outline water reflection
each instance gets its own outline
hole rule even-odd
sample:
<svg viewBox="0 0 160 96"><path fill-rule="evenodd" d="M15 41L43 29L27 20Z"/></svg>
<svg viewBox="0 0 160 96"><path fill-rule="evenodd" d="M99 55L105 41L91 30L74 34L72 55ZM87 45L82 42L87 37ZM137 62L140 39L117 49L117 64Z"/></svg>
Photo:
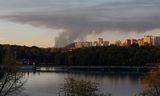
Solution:
<svg viewBox="0 0 160 96"><path fill-rule="evenodd" d="M89 80L94 82L97 83L98 83L98 89L99 89L101 93L111 93L112 95L113 96L133 96L137 93L140 93L141 89L140 81L139 79L139 75L135 74L99 74L101 73L94 74L86 73L88 74L81 73L83 74L71 73L56 73L48 72L44 72L42 73L38 73L32 74L34 73L29 73L25 74L25 78L27 79L27 83L25 85L26 90L25 91L27 94L28 92L30 96L58 96L58 94L64 83L66 78L70 77L74 77L75 79L87 81Z"/></svg>
<svg viewBox="0 0 160 96"><path fill-rule="evenodd" d="M66 78L64 84L61 89L60 92L59 96L111 96L111 94L107 93L109 94L100 93L97 87L98 84L92 81L87 81L75 79L70 77L71 78Z"/></svg>
<svg viewBox="0 0 160 96"><path fill-rule="evenodd" d="M146 76L141 77L141 83L143 90L142 95L145 96L160 96L160 71L158 67L156 69L152 69Z"/></svg>
<svg viewBox="0 0 160 96"><path fill-rule="evenodd" d="M92 73L55 73L49 72L29 73L10 73L6 72L2 75L1 73L0 86L0 96L27 96L25 95L34 96L58 96L60 89L62 88L66 78L73 78L77 80L90 81L94 82L98 84L98 88L101 93L110 93L114 96L136 96L134 95L141 96L160 96L160 70L156 69L152 70L151 71L151 72L147 74L142 76L138 74L110 74ZM25 83L26 79L28 81Z"/></svg>

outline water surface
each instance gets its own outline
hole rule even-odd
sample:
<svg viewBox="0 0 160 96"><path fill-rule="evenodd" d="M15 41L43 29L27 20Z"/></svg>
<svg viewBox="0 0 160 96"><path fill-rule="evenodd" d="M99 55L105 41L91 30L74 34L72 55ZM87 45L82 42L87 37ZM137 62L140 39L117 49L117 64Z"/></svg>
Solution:
<svg viewBox="0 0 160 96"><path fill-rule="evenodd" d="M141 89L140 76L136 74L103 74L99 73L95 74L87 73L80 73L82 74L76 73L63 73L45 72L42 72L38 73L26 73L25 76L26 80L27 80L24 86L25 90L23 91L26 93L30 96L58 96L60 89L64 83L65 79L69 77L73 77L74 78L84 80L90 80L95 82L98 83L98 87L100 92L107 93L111 93L112 95L113 96L135 96L135 94L140 93Z"/></svg>

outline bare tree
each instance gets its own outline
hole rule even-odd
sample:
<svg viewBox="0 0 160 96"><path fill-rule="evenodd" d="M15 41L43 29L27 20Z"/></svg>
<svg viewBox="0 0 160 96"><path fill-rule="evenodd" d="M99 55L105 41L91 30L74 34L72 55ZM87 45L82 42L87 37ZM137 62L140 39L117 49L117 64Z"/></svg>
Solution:
<svg viewBox="0 0 160 96"><path fill-rule="evenodd" d="M21 92L22 91L23 83L24 85L24 80L22 80L23 76L23 74L21 73L17 73L5 72L3 76L3 78L1 78L0 83L0 96L14 96L15 94L15 96Z"/></svg>
<svg viewBox="0 0 160 96"><path fill-rule="evenodd" d="M5 54L3 58L3 62L2 63L4 67L2 69L1 67L0 86L0 96L17 96L21 92L23 88L22 88L25 82L25 80L23 78L24 74L19 72L15 72L17 71L16 68L16 64L17 66L15 58L11 51L8 49Z"/></svg>

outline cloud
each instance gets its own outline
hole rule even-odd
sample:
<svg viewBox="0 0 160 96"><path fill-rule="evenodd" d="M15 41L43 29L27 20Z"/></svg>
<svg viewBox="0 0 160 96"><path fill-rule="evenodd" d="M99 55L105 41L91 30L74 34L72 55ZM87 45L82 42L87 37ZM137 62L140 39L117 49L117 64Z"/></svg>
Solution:
<svg viewBox="0 0 160 96"><path fill-rule="evenodd" d="M4 19L16 22L28 24L35 26L41 27L45 27L53 29L62 29L66 30L58 35L60 36L56 38L55 46L64 46L72 42L77 39L85 39L87 35L92 34L99 34L107 30L111 31L128 32L133 32L133 31L138 33L140 32L144 32L155 29L159 29L160 27L160 11L159 13L160 7L160 1L158 0L123 0L121 1L117 0L113 0L113 2L106 2L105 0L101 0L101 2L97 4L93 3L91 4L88 2L85 6L81 5L83 6L77 5L79 6L74 8L70 7L63 7L59 5L59 9L55 10L51 8L55 8L56 7L49 6L47 9L43 10L38 10L39 8L35 10L27 12L17 12L7 15L0 16L1 19ZM81 3L83 3L86 1L82 1ZM75 4L79 4L80 2L78 3Z"/></svg>

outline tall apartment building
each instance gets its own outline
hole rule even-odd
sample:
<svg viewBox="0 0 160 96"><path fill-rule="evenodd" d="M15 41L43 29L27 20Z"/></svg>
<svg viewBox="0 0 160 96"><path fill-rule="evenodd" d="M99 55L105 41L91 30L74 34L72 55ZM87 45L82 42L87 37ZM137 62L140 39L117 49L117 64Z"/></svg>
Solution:
<svg viewBox="0 0 160 96"><path fill-rule="evenodd" d="M83 46L82 47L82 42L75 42L75 48L82 48Z"/></svg>
<svg viewBox="0 0 160 96"><path fill-rule="evenodd" d="M98 38L98 41L90 42L87 41L83 42L76 42L68 45L67 47L69 48L70 47L70 49L82 48L87 47L100 46L107 46L105 47L109 46L109 41L103 41L103 38ZM73 46L70 46L71 44Z"/></svg>
<svg viewBox="0 0 160 96"><path fill-rule="evenodd" d="M154 42L153 41L153 46L160 46L160 37L157 36L153 38Z"/></svg>
<svg viewBox="0 0 160 96"><path fill-rule="evenodd" d="M140 46L144 45L143 41L144 43L144 39L142 38L143 39L138 39L137 42L139 46Z"/></svg>
<svg viewBox="0 0 160 96"><path fill-rule="evenodd" d="M150 45L153 45L154 43L154 37L151 35L146 35L142 38L144 38L144 44L147 43Z"/></svg>
<svg viewBox="0 0 160 96"><path fill-rule="evenodd" d="M103 46L107 47L108 45L109 47L109 41L104 41L103 44Z"/></svg>
<svg viewBox="0 0 160 96"><path fill-rule="evenodd" d="M92 47L92 42L85 41L87 42L75 42L75 48L90 47Z"/></svg>
<svg viewBox="0 0 160 96"><path fill-rule="evenodd" d="M103 38L98 38L98 44L99 46L103 46L104 42L103 44Z"/></svg>
<svg viewBox="0 0 160 96"><path fill-rule="evenodd" d="M138 43L136 39L131 39L131 46L133 44L137 44Z"/></svg>
<svg viewBox="0 0 160 96"><path fill-rule="evenodd" d="M152 46L160 46L160 37L159 36L145 35L142 39L142 45L144 45L146 43Z"/></svg>
<svg viewBox="0 0 160 96"><path fill-rule="evenodd" d="M93 44L93 46L98 46L98 41L94 41Z"/></svg>
<svg viewBox="0 0 160 96"><path fill-rule="evenodd" d="M125 42L126 46L130 46L131 44L131 39L126 39Z"/></svg>
<svg viewBox="0 0 160 96"><path fill-rule="evenodd" d="M115 45L119 47L122 46L122 42L119 40L115 42Z"/></svg>
<svg viewBox="0 0 160 96"><path fill-rule="evenodd" d="M85 41L87 42L82 42L82 46L85 47L91 47L92 46L92 42L91 42Z"/></svg>

